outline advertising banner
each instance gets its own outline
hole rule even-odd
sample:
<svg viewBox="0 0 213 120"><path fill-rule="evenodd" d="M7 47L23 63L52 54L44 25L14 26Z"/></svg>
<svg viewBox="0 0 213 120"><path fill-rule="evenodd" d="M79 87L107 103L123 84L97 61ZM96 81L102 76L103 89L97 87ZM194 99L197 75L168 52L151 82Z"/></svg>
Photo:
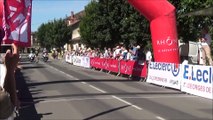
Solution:
<svg viewBox="0 0 213 120"><path fill-rule="evenodd" d="M108 65L109 65L107 69L112 72L118 73L119 71L119 61L114 59L108 59L107 61Z"/></svg>
<svg viewBox="0 0 213 120"><path fill-rule="evenodd" d="M81 64L82 67L86 68L90 68L90 58L88 57L82 57Z"/></svg>
<svg viewBox="0 0 213 120"><path fill-rule="evenodd" d="M68 63L74 64L73 63L73 55L69 55Z"/></svg>
<svg viewBox="0 0 213 120"><path fill-rule="evenodd" d="M146 77L147 75L147 67L145 63L143 64L138 64L138 62L134 61L128 61L120 60L120 73L123 74L138 76L142 77Z"/></svg>
<svg viewBox="0 0 213 120"><path fill-rule="evenodd" d="M70 58L70 56L68 55L65 56L65 61L68 62Z"/></svg>
<svg viewBox="0 0 213 120"><path fill-rule="evenodd" d="M90 66L93 67L94 67L94 58L92 57L90 57Z"/></svg>
<svg viewBox="0 0 213 120"><path fill-rule="evenodd" d="M133 67L133 74L131 74L135 76L146 77L147 75L147 68L146 63L140 64L137 62L136 61Z"/></svg>
<svg viewBox="0 0 213 120"><path fill-rule="evenodd" d="M81 64L82 60L80 56L74 56L72 57L73 61L73 65L80 66L81 66Z"/></svg>
<svg viewBox="0 0 213 120"><path fill-rule="evenodd" d="M4 4L0 4L3 5L3 19L2 17L3 22L2 22L4 30L5 30L5 36L3 40L3 44L9 44L14 43L18 45L19 46L26 47L30 47L31 45L31 14L32 4L32 0L4 0Z"/></svg>
<svg viewBox="0 0 213 120"><path fill-rule="evenodd" d="M132 75L133 71L133 67L135 62L133 61L127 61L121 60L120 63L120 73L123 74Z"/></svg>
<svg viewBox="0 0 213 120"><path fill-rule="evenodd" d="M183 75L181 85L181 91L189 93L195 95L211 99L213 99L213 68L212 66L208 66L190 65L183 65L182 70L183 71Z"/></svg>
<svg viewBox="0 0 213 120"><path fill-rule="evenodd" d="M111 59L103 58L102 57L103 60L101 64L102 64L102 69L104 70L108 70L109 66L109 62L107 62Z"/></svg>
<svg viewBox="0 0 213 120"><path fill-rule="evenodd" d="M181 74L182 76L181 69L181 65L179 65L171 63L155 62L151 62L148 67L148 71L147 82L150 83L151 83L164 86L173 88L178 89L180 89L181 81Z"/></svg>
<svg viewBox="0 0 213 120"><path fill-rule="evenodd" d="M102 62L100 58L92 58L91 65L93 67L100 69L102 68L102 63L100 62Z"/></svg>

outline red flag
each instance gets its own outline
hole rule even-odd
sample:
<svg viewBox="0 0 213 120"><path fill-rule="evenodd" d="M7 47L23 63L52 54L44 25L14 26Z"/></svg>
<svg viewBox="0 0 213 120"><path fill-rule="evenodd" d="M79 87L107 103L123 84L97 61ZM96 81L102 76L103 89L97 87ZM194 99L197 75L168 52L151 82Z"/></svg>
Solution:
<svg viewBox="0 0 213 120"><path fill-rule="evenodd" d="M27 47L31 46L31 16L32 4L32 0L4 0L3 11L3 26L5 30L5 36L3 40L3 44L9 44L14 43L18 45L18 46Z"/></svg>

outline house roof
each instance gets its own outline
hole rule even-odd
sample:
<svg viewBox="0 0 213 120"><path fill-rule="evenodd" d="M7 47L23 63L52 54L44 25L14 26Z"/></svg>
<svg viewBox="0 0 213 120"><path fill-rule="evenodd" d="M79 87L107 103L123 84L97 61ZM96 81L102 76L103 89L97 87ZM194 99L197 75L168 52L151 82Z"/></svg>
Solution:
<svg viewBox="0 0 213 120"><path fill-rule="evenodd" d="M82 11L81 11L77 13L72 16L72 15L68 17L67 18L68 21L71 21L71 24L69 25L73 25L79 22L80 22L81 18L84 16L85 12L83 9Z"/></svg>

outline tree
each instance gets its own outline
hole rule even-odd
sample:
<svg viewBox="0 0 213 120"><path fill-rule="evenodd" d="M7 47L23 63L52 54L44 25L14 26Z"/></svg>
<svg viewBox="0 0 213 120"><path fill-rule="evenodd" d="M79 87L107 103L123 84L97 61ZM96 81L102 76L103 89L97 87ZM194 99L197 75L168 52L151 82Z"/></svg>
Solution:
<svg viewBox="0 0 213 120"><path fill-rule="evenodd" d="M198 38L198 37L200 34L201 27L205 26L209 26L210 27L210 31L213 31L213 26L212 28L213 21L213 17L211 16L183 16L184 14L195 11L201 9L207 8L208 7L213 6L213 1L211 0L202 1L198 0L183 0L179 1L175 0L170 0L172 4L176 7L177 18L178 30L179 38L183 39L184 42L192 41L196 41ZM213 35L212 32L210 32L212 36Z"/></svg>
<svg viewBox="0 0 213 120"><path fill-rule="evenodd" d="M136 11L133 7L128 4L126 0L102 0L98 2L96 1L92 1L85 9L85 15L82 19L80 25L80 32L82 39L87 46L92 46L101 48L106 47L115 47L116 44L123 43L127 46L134 43L143 44L146 42L143 38L150 38L150 36L148 28L148 23L146 19L140 15L140 13Z"/></svg>
<svg viewBox="0 0 213 120"><path fill-rule="evenodd" d="M62 19L58 19L60 20L54 20L53 25L52 34L53 32L52 36L53 34L52 40L53 38L53 45L54 45L59 48L61 48L67 43L68 43L71 38L71 33L72 33L71 29L67 26L66 22Z"/></svg>
<svg viewBox="0 0 213 120"><path fill-rule="evenodd" d="M67 42L68 43L71 37L71 33L72 33L71 29L67 26L64 20L65 19L58 19L60 20L56 20L46 23L47 24L42 24L38 29L37 36L38 40L42 47L50 48L57 47L55 48L60 48L64 46Z"/></svg>
<svg viewBox="0 0 213 120"><path fill-rule="evenodd" d="M98 41L97 37L95 36L96 34L96 30L95 25L98 18L98 16L97 15L99 10L98 9L98 3L96 1L92 1L92 2L88 4L85 8L85 15L86 16L82 17L79 28L80 28L80 33L82 41L82 42L88 46L93 47L91 46L96 47L98 46L98 43L95 41Z"/></svg>

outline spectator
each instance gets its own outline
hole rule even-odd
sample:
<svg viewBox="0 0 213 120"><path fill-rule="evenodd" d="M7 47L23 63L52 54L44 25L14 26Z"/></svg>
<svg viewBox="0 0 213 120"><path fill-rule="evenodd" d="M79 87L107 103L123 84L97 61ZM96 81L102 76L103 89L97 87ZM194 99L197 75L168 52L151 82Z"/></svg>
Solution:
<svg viewBox="0 0 213 120"><path fill-rule="evenodd" d="M144 52L145 52L143 48L141 47L137 47L139 48L137 54L138 52L138 61L143 62L145 61L145 58L146 56Z"/></svg>
<svg viewBox="0 0 213 120"><path fill-rule="evenodd" d="M202 47L204 51L204 55L203 53L204 58L203 61L204 59L204 64L206 64L206 56L208 59L209 65L211 65L212 67L213 64L211 56L211 49L210 48L212 39L211 38L210 34L207 32L209 31L207 27L204 27L201 32L201 36L200 36L199 40L201 43Z"/></svg>
<svg viewBox="0 0 213 120"><path fill-rule="evenodd" d="M19 53L17 46L14 44L12 44L13 51L7 50L5 57L5 59L4 63L6 67L6 75L4 79L4 85L1 86L10 94L10 98L13 105L18 109L20 104L19 103L18 96L17 98L16 86L15 75L15 71L17 67L19 59L19 55L18 51ZM5 34L4 35L4 31L2 27L0 30L0 40L2 41L3 38ZM7 112L6 110L5 112Z"/></svg>
<svg viewBox="0 0 213 120"><path fill-rule="evenodd" d="M148 48L145 50L146 54L146 61L148 65L152 60L152 53L151 52Z"/></svg>
<svg viewBox="0 0 213 120"><path fill-rule="evenodd" d="M109 58L109 53L106 47L104 49L104 58Z"/></svg>
<svg viewBox="0 0 213 120"><path fill-rule="evenodd" d="M113 57L113 53L111 49L112 48L108 48L109 58L112 58Z"/></svg>
<svg viewBox="0 0 213 120"><path fill-rule="evenodd" d="M138 49L140 48L139 44L137 47L136 44L134 44L130 51L131 55L131 60L137 60L138 58Z"/></svg>
<svg viewBox="0 0 213 120"><path fill-rule="evenodd" d="M122 46L124 47L121 47L121 52L122 50L120 59L127 60L127 55L128 51L127 51L126 47Z"/></svg>
<svg viewBox="0 0 213 120"><path fill-rule="evenodd" d="M131 54L129 48L127 51L126 60L131 60Z"/></svg>

